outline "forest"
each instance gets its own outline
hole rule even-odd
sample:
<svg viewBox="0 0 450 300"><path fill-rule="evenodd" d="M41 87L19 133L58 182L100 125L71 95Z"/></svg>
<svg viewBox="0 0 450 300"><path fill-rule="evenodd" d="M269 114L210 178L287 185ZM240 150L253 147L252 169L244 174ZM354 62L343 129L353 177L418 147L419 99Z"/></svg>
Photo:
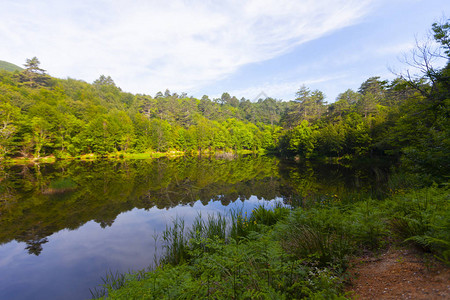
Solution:
<svg viewBox="0 0 450 300"><path fill-rule="evenodd" d="M103 157L113 154L181 152L195 154L223 152L270 152L287 157L310 159L328 157L348 159L380 156L402 159L403 163L416 171L438 176L449 172L449 138L448 109L450 88L448 60L450 56L449 31L448 23L442 24L435 23L432 27L432 38L439 48L419 44L412 54L411 63L417 76L407 72L390 81L373 76L362 83L357 91L349 89L342 92L333 103L326 104L323 92L300 85L294 100L284 101L268 98L253 102L244 98L239 99L225 92L218 98L211 99L205 95L199 100L184 93L158 92L155 96L128 93L121 90L110 76L101 75L93 84L71 78L63 79L52 77L41 68L38 58L27 59L23 70L4 63L0 75L0 162L18 158L37 159L50 156L56 159L72 158L88 154ZM432 63L437 57L448 61L444 67L433 67Z"/></svg>
<svg viewBox="0 0 450 300"><path fill-rule="evenodd" d="M0 227L0 244L7 244L14 240L24 244L28 253L40 258L50 255L56 234L76 230L95 220L101 228L110 229L118 216L134 210L166 209L219 202L223 206L252 197L281 200L272 207L260 206L248 212L236 210L226 215L214 214L203 220L200 214L190 226L184 227L184 220L176 219L161 232L159 257L146 269L128 274L111 273L102 279L104 285L90 291L93 298L136 299L150 297L163 298L266 299L344 299L355 295L346 293L353 262L372 256L374 262L382 261L382 251L399 251L407 247L419 249L428 271L433 272L437 262L450 265L450 217L448 185L450 170L449 104L450 100L450 21L432 24L429 42L417 45L405 62L405 70L389 81L375 75L362 82L357 90L342 87L342 92L328 104L325 93L300 84L291 101L266 98L253 101L224 93L217 99L205 95L199 99L185 94L172 93L169 89L153 95L125 93L107 74L90 83L78 79L53 77L43 69L37 57L27 58L22 68L0 60ZM128 160L160 156L169 157L155 160ZM25 263L11 262L25 269Z"/></svg>

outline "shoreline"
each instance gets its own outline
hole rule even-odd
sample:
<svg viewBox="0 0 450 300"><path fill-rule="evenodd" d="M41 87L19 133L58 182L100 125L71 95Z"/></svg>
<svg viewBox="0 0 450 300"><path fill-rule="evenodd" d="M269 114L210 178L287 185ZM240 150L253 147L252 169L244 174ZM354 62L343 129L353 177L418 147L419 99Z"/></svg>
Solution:
<svg viewBox="0 0 450 300"><path fill-rule="evenodd" d="M24 165L46 163L54 163L58 161L70 161L74 160L81 161L110 160L128 160L151 159L164 157L169 158L176 158L185 156L211 157L225 159L233 159L241 155L255 154L259 155L263 155L268 152L263 149L255 151L250 150L228 151L200 151L188 152L175 150L164 152L151 152L137 153L117 152L104 155L92 153L75 156L71 156L57 157L53 155L45 156L37 158L33 157L18 157L0 160L0 165Z"/></svg>

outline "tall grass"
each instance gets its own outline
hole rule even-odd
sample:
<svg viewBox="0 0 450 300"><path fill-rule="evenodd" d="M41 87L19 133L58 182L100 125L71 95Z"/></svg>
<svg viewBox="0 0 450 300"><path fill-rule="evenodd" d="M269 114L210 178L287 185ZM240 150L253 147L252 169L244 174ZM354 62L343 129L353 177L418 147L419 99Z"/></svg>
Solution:
<svg viewBox="0 0 450 300"><path fill-rule="evenodd" d="M188 257L187 253L188 241L186 238L185 229L185 223L183 219L175 218L171 226L166 225L166 229L164 231L162 235L163 243L163 254L161 259L161 263L167 264L171 264L176 265L185 262Z"/></svg>
<svg viewBox="0 0 450 300"><path fill-rule="evenodd" d="M346 259L349 255L363 251L375 251L388 243L393 243L397 239L404 244L412 244L426 251L432 252L439 259L448 264L450 256L450 198L447 187L442 188L430 187L419 190L400 193L394 192L392 196L384 201L372 200L370 198L350 204L339 203L329 204L318 203L315 207L307 209L297 209L284 221L277 224L276 231L283 248L288 252L299 257L305 257L309 260L324 265L331 265L337 262L345 266Z"/></svg>
<svg viewBox="0 0 450 300"><path fill-rule="evenodd" d="M163 247L163 252L159 263L176 265L184 262L190 258L189 252L195 249L202 249L202 251L211 251L206 246L208 240L222 240L227 242L231 239L239 240L248 237L251 232L260 232L263 226L271 226L288 215L290 210L278 204L273 209L262 205L257 207L249 214L243 210L243 208L230 211L228 216L219 213L213 214L209 214L205 220L200 213L196 218L190 228L186 229L184 220L177 218L173 220L171 226L167 226L162 235Z"/></svg>
<svg viewBox="0 0 450 300"><path fill-rule="evenodd" d="M323 299L328 298L339 299L341 282L330 269L304 265L302 260L294 260L281 249L278 243L273 243L268 235L263 235L253 231L246 238L242 238L238 241L231 238L227 241L216 239L209 239L205 241L206 247L215 250L201 255L195 255L195 250L189 252L192 258L190 262L177 265L168 265L156 269L140 281L131 278L123 288L108 290L108 296L113 299L241 299L295 299L308 298Z"/></svg>
<svg viewBox="0 0 450 300"><path fill-rule="evenodd" d="M356 202L346 203L335 201L328 203L317 203L308 209L298 208L291 211L285 207L277 206L273 209L263 206L258 207L247 215L242 209L233 211L227 216L219 214L211 215L204 219L199 215L187 231L182 220L176 219L171 227L167 227L163 235L164 249L159 265L151 272L123 279L112 277L113 284L105 285L111 298L205 298L220 299L224 298L289 299L309 298L320 299L339 299L345 272L350 256L365 251L377 251L389 243L411 244L431 253L444 262L449 264L450 248L450 200L448 188L432 187L406 193L393 193L389 199L381 201L368 198Z"/></svg>
<svg viewBox="0 0 450 300"><path fill-rule="evenodd" d="M284 206L279 202L277 202L272 210L265 205L261 205L255 208L252 212L249 220L257 223L258 224L262 224L268 226L274 225L279 221L285 218L289 214L290 210L289 208Z"/></svg>
<svg viewBox="0 0 450 300"><path fill-rule="evenodd" d="M103 284L99 287L93 288L95 289L90 289L91 296L94 298L102 298L108 295L107 294L108 289L112 290L116 290L123 287L125 285L126 279L127 274L116 272L112 272L110 269L102 279Z"/></svg>
<svg viewBox="0 0 450 300"><path fill-rule="evenodd" d="M264 229L264 226L272 226L284 218L290 213L290 209L278 202L272 209L264 204L259 206L252 210L250 214L249 214L241 209L235 210L230 211L231 219L231 226L230 237L236 239L244 238L248 236L251 232L259 232Z"/></svg>
<svg viewBox="0 0 450 300"><path fill-rule="evenodd" d="M342 212L335 208L319 209L314 208L309 210L297 209L284 221L277 224L275 231L283 249L288 253L296 257L301 258L310 263L324 267L338 264L344 266L346 265L346 257L354 251L354 241L351 240L349 233L349 224L345 223L342 216Z"/></svg>

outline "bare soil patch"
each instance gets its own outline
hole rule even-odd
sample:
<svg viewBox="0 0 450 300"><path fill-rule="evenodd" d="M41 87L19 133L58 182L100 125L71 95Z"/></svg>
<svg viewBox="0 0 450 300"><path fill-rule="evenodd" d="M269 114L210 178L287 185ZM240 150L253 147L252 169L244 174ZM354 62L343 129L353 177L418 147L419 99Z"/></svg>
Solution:
<svg viewBox="0 0 450 300"><path fill-rule="evenodd" d="M450 299L450 268L440 263L430 256L422 253L414 249L398 249L390 248L388 251L377 256L371 255L355 259L349 271L351 282L347 289L352 295L356 299Z"/></svg>

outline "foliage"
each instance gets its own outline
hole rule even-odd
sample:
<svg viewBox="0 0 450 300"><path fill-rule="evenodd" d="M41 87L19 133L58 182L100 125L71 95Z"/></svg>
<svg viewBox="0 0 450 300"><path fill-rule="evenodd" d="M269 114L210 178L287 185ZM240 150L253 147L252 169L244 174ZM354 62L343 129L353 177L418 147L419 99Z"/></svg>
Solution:
<svg viewBox="0 0 450 300"><path fill-rule="evenodd" d="M79 176L80 167L68 168L61 177L43 176L44 165L24 166L20 173L26 180L20 186L27 193L23 200L13 193L8 180L2 185L1 224L3 230L0 241L8 240L10 232L20 232L14 237L19 241L26 241L28 252L39 255L50 234L61 228L76 228L92 218L92 210L102 227L110 226L119 212L136 206L127 200L140 195L138 207L164 206L163 199L172 197L174 205L216 197L218 185L226 191L219 200L226 204L249 194L244 181L259 179L266 188L261 194L274 196L273 184L287 190L282 195L286 203L296 203L299 207L291 212L281 206L271 210L260 206L250 214L235 210L228 219L220 215L197 219L191 229L186 231L182 220L177 220L163 233L164 255L154 271L123 276L110 274L105 283L111 298L146 298L148 293L157 298L189 298L196 296L219 298L331 298L341 296L340 277L347 267L349 256L360 251L376 251L394 238L432 253L448 265L450 258L449 229L450 225L448 188L434 186L406 193L401 189L422 186L432 182L446 182L450 169L449 102L450 96L449 23L432 24L433 37L445 55L420 46L412 57L421 75L402 75L390 82L371 77L362 83L358 91L346 90L331 104L325 104L323 92L301 86L294 101L284 102L269 98L253 102L223 93L219 99L201 99L161 91L154 97L123 92L109 76L102 75L91 84L73 79L56 79L46 74L37 58L27 59L24 70L0 71L0 162L19 157L38 159L43 156L51 156L58 160L76 157L100 157L120 160L138 153L192 153L200 156L221 153L257 152L264 149L300 160L328 157L345 161L376 156L400 158L401 166L390 180L392 195L387 199L360 198L365 189L344 198L332 193L339 185L326 188L332 192L316 196L324 187L309 164L280 168L281 179L273 181L274 163L257 158L255 165L242 160L226 163L203 160L194 165L190 159L179 160L176 167L162 160L153 165L143 161L138 171L113 161L114 172L104 172L101 163L90 165L96 175ZM73 192L67 205L52 201L51 195L64 190ZM38 214L50 214L57 220L51 224L40 224ZM429 64L435 56L446 59L447 64L439 69ZM23 212L32 209L38 213L34 216L24 216ZM242 181L237 192L230 184ZM124 180L133 182L133 186L120 186ZM103 192L95 195L91 192L100 186ZM175 196L169 196L169 187L175 187ZM293 183L283 183L283 176Z"/></svg>
<svg viewBox="0 0 450 300"><path fill-rule="evenodd" d="M308 210L298 209L293 212L288 219L277 224L277 231L281 244L286 251L298 257L302 257L324 266L339 265L345 269L347 256L363 249L375 250L383 246L388 236L393 233L404 241L413 243L428 251L433 252L440 259L448 263L450 251L448 224L450 198L448 198L448 188L439 189L431 187L401 195L395 195L384 201L367 200L345 205L338 202L329 206L318 206Z"/></svg>
<svg viewBox="0 0 450 300"><path fill-rule="evenodd" d="M34 156L55 155L59 158L94 153L101 157L118 151L129 152L164 152L175 151L196 152L235 151L246 150L257 151L263 148L275 150L280 130L276 122L282 112L284 104L272 99L262 100L257 103L248 103L252 110L248 115L240 112L234 96L220 104L207 99L200 100L190 97L173 95L168 92L156 98L145 95L133 95L122 91L109 76L102 75L91 84L71 79L55 79L45 74L45 70L41 69L39 60L35 57L27 60L26 68L21 74L4 71L0 74L0 98L2 133L5 137L1 146L2 158L10 158L18 156Z"/></svg>
<svg viewBox="0 0 450 300"><path fill-rule="evenodd" d="M230 220L232 228L240 227L244 233L234 238L233 228L227 237L223 236L224 220L221 216L211 217L205 222L198 219L186 236L190 236L190 241L184 244L184 252L187 259L168 264L171 260L163 257L159 265L149 271L128 275L125 281L118 277L103 286L109 299L161 298L197 297L212 298L272 298L281 299L304 298L336 298L343 297L342 289L350 255L359 253L363 250L376 250L382 247L392 233L409 243L413 243L434 254L448 264L450 250L448 226L449 206L448 189L432 187L400 195L396 193L384 201L379 202L368 199L345 205L339 202L324 204L320 203L308 210L299 208L289 212L283 207L277 207L271 210L259 206L249 217L237 214ZM249 225L250 220L265 220L271 223L275 215L281 216L276 223L268 227ZM174 230L181 234L178 220ZM181 239L171 240L175 245ZM435 206L441 207L440 212Z"/></svg>
<svg viewBox="0 0 450 300"><path fill-rule="evenodd" d="M151 159L153 153L141 158L140 154L124 154L124 158L120 158L120 153L114 153L115 157L109 157L108 160L81 158L73 160L57 160L53 163L44 163L34 164L30 161L24 161L19 165L6 166L1 169L0 198L1 227L0 242L6 243L14 239L26 243L40 240L66 228L75 229L89 221L93 220L103 227L110 226L119 214L132 209L169 208L179 205L191 205L199 200L205 206L212 200L226 206L239 200L248 199L253 195L259 199L276 199L292 206L298 201L307 206L319 201L337 201L350 202L368 194L374 198L384 195L387 172L386 167L362 166L346 167L334 164L297 164L267 156L250 156L220 159L211 157L202 158L185 156L156 158ZM247 221L255 219L260 226L271 224L284 217L285 207L268 211L256 209L252 214L247 216ZM134 155L141 159L134 159Z"/></svg>
<svg viewBox="0 0 450 300"><path fill-rule="evenodd" d="M304 263L302 259L295 259L283 251L279 244L274 241L270 232L260 233L256 226L238 239L231 237L224 238L217 235L210 235L214 228L225 219L219 216L214 222L212 217L206 223L198 219L189 231L190 242L186 244L186 255L190 259L169 265L167 257L163 257L160 265L148 272L127 275L125 283L119 276L110 277L110 281L104 284L104 291L98 290L94 296L101 296L105 294L111 299L156 298L271 298L281 299L327 297L340 298L342 281L336 275L333 269L310 266ZM283 216L289 211L282 207L276 207L273 211L260 206L256 211L257 216L249 218L271 221L273 216ZM232 223L241 222L245 219L231 218ZM179 229L182 222L178 221L173 225ZM238 227L237 223L231 227ZM174 227L168 231L175 231Z"/></svg>
<svg viewBox="0 0 450 300"><path fill-rule="evenodd" d="M330 209L324 208L322 209L315 209L305 210L299 209L295 210L287 220L278 224L277 231L281 244L284 250L292 255L306 259L314 264L319 263L320 266L330 266L334 264L345 264L345 257L354 251L349 236L350 232L345 230L346 229L343 223L344 217L341 217L341 212L335 208Z"/></svg>
<svg viewBox="0 0 450 300"><path fill-rule="evenodd" d="M448 129L449 69L448 65L441 69L433 68L430 64L434 55L448 59L448 23L432 24L433 37L446 55L434 54L421 47L415 53L414 60L423 74L416 77L400 76L391 82L372 77L363 82L357 92L349 89L339 95L334 103L326 104L323 92L302 86L297 92L295 100L284 102L269 98L251 102L244 98L240 100L226 92L219 98L211 100L206 94L200 99L171 93L167 90L152 97L148 95L135 95L123 92L109 76L102 75L91 84L71 79L55 79L46 74L37 58L27 59L24 70L16 73L5 71L0 72L0 119L2 140L0 146L0 159L5 160L19 156L36 158L52 155L60 159L94 153L96 157L108 157L110 153L181 152L203 155L217 152L260 151L265 150L302 160L326 157L332 157L344 160L376 156L401 157L403 165L411 172L430 174L435 180L441 181L449 169L449 136Z"/></svg>
<svg viewBox="0 0 450 300"><path fill-rule="evenodd" d="M285 218L289 214L289 210L286 206L282 206L278 201L277 204L273 209L267 209L265 205L261 205L253 210L249 219L250 223L260 224L268 226L274 225L278 222Z"/></svg>
<svg viewBox="0 0 450 300"><path fill-rule="evenodd" d="M390 226L393 233L407 243L411 243L425 250L433 253L440 259L450 265L450 200L448 187L440 189L434 187L430 187L404 195L397 195L391 202L389 213L392 217L390 219Z"/></svg>
<svg viewBox="0 0 450 300"><path fill-rule="evenodd" d="M432 24L433 37L445 54L431 52L424 46L413 53L413 60L423 74L419 76L400 76L391 82L372 77L363 82L357 92L348 89L339 95L334 103L328 104L324 102L325 97L321 91L312 91L304 85L298 90L294 101L284 102L269 98L251 102L244 98L240 100L225 92L220 98L211 100L206 94L200 99L174 94L168 90L153 97L146 95L133 95L122 91L109 76L102 75L91 84L71 79L55 79L46 74L37 58L27 59L24 70L16 73L5 71L0 72L0 111L2 142L0 146L0 157L4 160L17 156L34 157L53 155L60 158L93 153L101 157L118 151L127 152L160 152L181 151L187 153L212 153L216 151L233 152L244 150L257 151L264 149L287 156L303 159L323 157L358 158L376 155L402 157L404 166L413 172L427 173L436 178L449 171L449 136L448 129L449 69L448 65L441 69L434 68L430 63L435 55L448 59L448 22Z"/></svg>

